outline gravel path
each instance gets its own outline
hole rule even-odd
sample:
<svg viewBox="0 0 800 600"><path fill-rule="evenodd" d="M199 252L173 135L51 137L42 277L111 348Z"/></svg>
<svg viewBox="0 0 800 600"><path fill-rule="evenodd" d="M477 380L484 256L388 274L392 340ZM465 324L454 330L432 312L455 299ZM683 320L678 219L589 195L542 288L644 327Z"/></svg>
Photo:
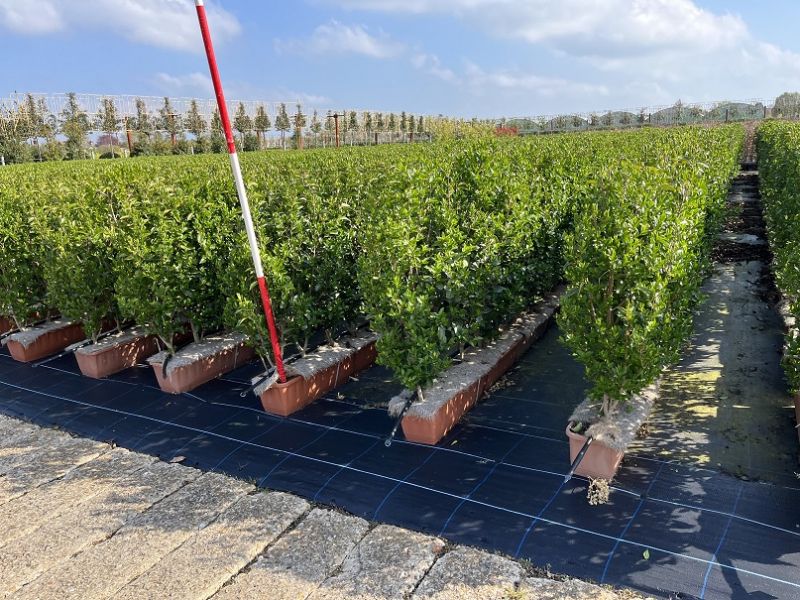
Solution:
<svg viewBox="0 0 800 600"><path fill-rule="evenodd" d="M608 600L639 598L630 592L617 592L575 580L559 581L531 576L524 566L510 559L465 547L448 547L443 540L391 526L374 524L284 493L263 490L237 479L154 460L150 457L0 416L0 598L64 599L73 598L269 599L384 600L410 598L444 600L532 600L537 599Z"/></svg>

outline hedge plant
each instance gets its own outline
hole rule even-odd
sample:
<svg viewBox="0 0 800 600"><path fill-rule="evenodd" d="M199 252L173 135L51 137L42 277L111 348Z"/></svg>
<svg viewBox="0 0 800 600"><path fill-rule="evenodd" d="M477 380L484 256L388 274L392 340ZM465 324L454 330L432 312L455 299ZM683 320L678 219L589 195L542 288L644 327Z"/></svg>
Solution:
<svg viewBox="0 0 800 600"><path fill-rule="evenodd" d="M49 313L46 303L43 267L43 241L32 226L34 209L37 202L48 201L36 193L35 178L33 172L15 167L8 167L4 170L6 178L0 186L0 316L10 317L18 328L27 326Z"/></svg>
<svg viewBox="0 0 800 600"><path fill-rule="evenodd" d="M118 209L113 187L119 183L110 172L101 169L100 176L89 177L84 173L79 181L58 191L60 200L40 207L35 217L35 231L43 241L43 271L48 305L57 306L63 318L82 323L86 333L95 343L102 331L113 324L119 326L119 315L115 285L114 269L118 247L116 238Z"/></svg>
<svg viewBox="0 0 800 600"><path fill-rule="evenodd" d="M604 415L612 412L656 379L665 365L677 359L680 348L691 334L693 310L700 298L700 287L708 265L709 252L724 210L727 188L737 169L744 131L739 126L709 130L676 130L653 137L659 145L645 149L638 164L628 161L605 165L586 185L575 206L574 229L568 237L566 277L570 284L558 317L565 341L585 367L591 386L589 396L599 402Z"/></svg>
<svg viewBox="0 0 800 600"><path fill-rule="evenodd" d="M764 201L769 243L774 256L774 268L777 285L788 305L788 309L796 324L800 315L800 230L798 223L800 212L800 125L794 122L768 121L760 125L757 134L757 152L761 194ZM787 332L783 363L787 379L793 392L800 390L800 339L796 325Z"/></svg>

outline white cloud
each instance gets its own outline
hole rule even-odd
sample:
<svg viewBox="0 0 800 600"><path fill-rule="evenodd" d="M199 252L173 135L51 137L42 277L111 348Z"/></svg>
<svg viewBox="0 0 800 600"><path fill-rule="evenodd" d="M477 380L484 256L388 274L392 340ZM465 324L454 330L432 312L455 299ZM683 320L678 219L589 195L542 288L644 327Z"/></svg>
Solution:
<svg viewBox="0 0 800 600"><path fill-rule="evenodd" d="M176 96L213 96L213 85L209 76L203 73L198 72L182 75L173 75L162 72L155 75L155 80L160 89L167 95Z"/></svg>
<svg viewBox="0 0 800 600"><path fill-rule="evenodd" d="M454 71L443 66L438 56L430 54L420 53L412 57L411 62L414 67L447 82L453 83L457 83L461 81Z"/></svg>
<svg viewBox="0 0 800 600"><path fill-rule="evenodd" d="M60 15L51 2L30 2L23 0L0 0L0 25L14 32L36 35L56 32L62 29L64 25Z"/></svg>
<svg viewBox="0 0 800 600"><path fill-rule="evenodd" d="M191 0L0 0L0 28L27 35L46 34L64 30L98 30L115 33L135 42L176 50L200 52L202 47L194 4ZM241 27L237 19L231 14L214 4L206 4L209 22L216 43L222 42L239 34Z"/></svg>
<svg viewBox="0 0 800 600"><path fill-rule="evenodd" d="M702 8L692 0L484 0L323 0L343 8L409 14L434 14L454 17L474 28L497 38L514 39L549 50L559 59L560 68L567 72L573 68L585 74L587 66L609 87L610 102L635 105L672 102L680 97L686 100L742 99L757 96L769 97L800 86L800 54L788 51L755 37L741 17L727 12L716 12ZM491 71L499 88L513 82L518 87L538 87L541 82L522 76L508 78L506 70ZM554 83L549 89L557 90L560 86Z"/></svg>
<svg viewBox="0 0 800 600"><path fill-rule="evenodd" d="M544 77L515 70L504 69L488 71L472 63L467 63L465 71L465 80L470 87L483 93L493 93L499 90L503 90L524 92L544 97L557 96L570 96L588 94L606 96L610 93L606 86L577 82L559 78Z"/></svg>
<svg viewBox="0 0 800 600"><path fill-rule="evenodd" d="M308 39L275 40L275 48L280 52L321 55L342 54L358 54L380 59L395 57L404 51L403 45L393 40L382 31L375 35L370 34L365 27L358 25L346 25L332 19L328 24L318 25Z"/></svg>

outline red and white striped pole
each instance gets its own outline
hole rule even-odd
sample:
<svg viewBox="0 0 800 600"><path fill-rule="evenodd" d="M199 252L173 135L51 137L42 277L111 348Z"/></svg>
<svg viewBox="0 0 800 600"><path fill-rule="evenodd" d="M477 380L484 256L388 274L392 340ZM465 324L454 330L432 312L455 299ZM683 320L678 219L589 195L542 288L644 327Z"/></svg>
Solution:
<svg viewBox="0 0 800 600"><path fill-rule="evenodd" d="M225 100L209 29L203 0L195 0L198 18L221 119L227 143L232 171L245 225L265 316L268 328L277 371L280 382L286 382L286 376L269 294L264 276L257 239L255 232L244 182L242 176L229 116Z"/></svg>

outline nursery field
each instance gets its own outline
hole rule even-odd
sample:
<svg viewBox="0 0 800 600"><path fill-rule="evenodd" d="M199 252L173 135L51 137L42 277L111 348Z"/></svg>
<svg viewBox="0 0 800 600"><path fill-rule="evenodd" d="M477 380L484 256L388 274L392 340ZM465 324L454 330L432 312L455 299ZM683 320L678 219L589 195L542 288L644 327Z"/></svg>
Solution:
<svg viewBox="0 0 800 600"><path fill-rule="evenodd" d="M320 335L330 341L365 322L380 335L377 358L410 390L420 390L448 367L454 355L497 338L500 329L566 277L571 286L563 301L561 321L567 343L586 366L596 397L612 403L644 388L675 354L686 335L714 229L721 213L728 184L737 168L743 133L739 126L566 136L526 141L479 139L433 145L245 156L243 165L282 343L305 352ZM223 328L242 332L267 364L272 360L250 267L248 250L225 160L217 157L173 158L11 167L0 174L0 312L22 327L51 314L82 323L88 337L96 340L108 323L134 323L157 336L169 353L177 336L189 330L196 341Z"/></svg>
<svg viewBox="0 0 800 600"><path fill-rule="evenodd" d="M755 592L786 598L800 590L796 490L788 472L780 485L706 463L681 459L680 438L659 429L651 452L644 425L655 409L659 426L675 412L686 422L707 408L670 390L681 380L668 370L695 350L711 364L711 344L697 346L710 320L704 296L724 306L733 288L708 288L718 280L721 240L731 238L732 201L745 188L760 216L755 174L739 177L745 130L740 124L517 138L477 136L428 144L244 154L242 167L289 380L279 382L229 163L220 156L157 157L0 168L0 335L0 411L200 468L219 471L334 506L370 520L396 524L528 560L535 566L599 582L636 588L659 597L744 598ZM800 125L765 122L757 137L768 238L787 318L786 379L796 388L796 268ZM131 350L125 368L87 376L79 354L104 353L116 344ZM750 342L764 354L772 344L748 321L714 351L726 360ZM191 388L181 388L174 377L192 361L224 367ZM14 353L70 326L79 330L34 359ZM700 455L712 433L707 420L690 439ZM602 451L610 455L610 475L599 475L589 465ZM736 256L739 278L760 278L749 259ZM298 380L306 385L304 401L285 399ZM415 426L438 422L436 435L416 437ZM758 400L734 398L731 409L754 408ZM666 400L659 405L660 381L668 381ZM78 361L63 348L76 341ZM778 351L759 359L779 363ZM783 380L774 395L786 396Z"/></svg>

